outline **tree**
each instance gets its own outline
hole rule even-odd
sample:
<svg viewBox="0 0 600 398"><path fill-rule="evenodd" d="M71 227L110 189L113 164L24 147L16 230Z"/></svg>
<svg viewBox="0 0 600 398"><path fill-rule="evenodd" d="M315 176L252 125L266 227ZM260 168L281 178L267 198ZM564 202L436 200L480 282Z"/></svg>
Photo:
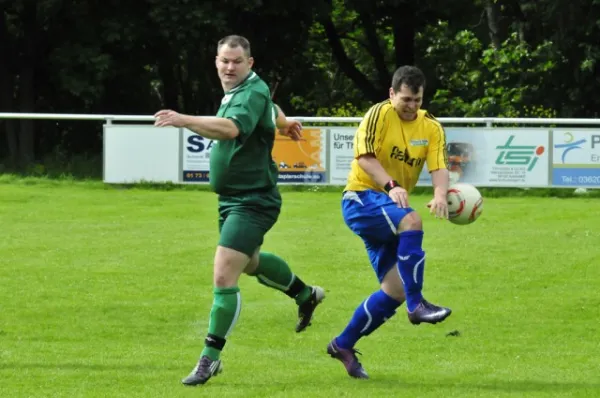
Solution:
<svg viewBox="0 0 600 398"><path fill-rule="evenodd" d="M600 82L600 0L576 3L563 0L455 0L451 8L445 0L418 2L403 0L294 0L285 7L277 0L225 0L218 2L183 0L78 1L72 0L0 0L0 111L71 113L121 113L151 114L163 106L194 114L212 114L217 108L223 92L213 67L217 40L230 33L242 34L250 39L257 72L267 81L277 102L291 115L360 116L372 103L385 100L393 71L400 65L413 64L424 70L428 78L425 107L446 116L534 116L597 117L600 101L595 92ZM65 159L81 153L101 154L101 126L60 121L0 120L0 159L23 168L47 155L61 154Z"/></svg>

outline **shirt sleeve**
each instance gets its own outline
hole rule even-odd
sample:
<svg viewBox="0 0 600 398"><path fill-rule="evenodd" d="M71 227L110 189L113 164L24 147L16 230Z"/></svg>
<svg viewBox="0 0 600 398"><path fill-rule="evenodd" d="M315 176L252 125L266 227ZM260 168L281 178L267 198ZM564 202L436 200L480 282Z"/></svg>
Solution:
<svg viewBox="0 0 600 398"><path fill-rule="evenodd" d="M241 139L245 140L255 129L265 111L267 100L261 93L249 90L251 91L241 93L233 97L231 105L230 105L226 112L225 117L233 121L238 127Z"/></svg>
<svg viewBox="0 0 600 398"><path fill-rule="evenodd" d="M442 126L436 123L431 126L430 131L429 147L426 161L429 172L441 169L447 169L448 165L446 141L446 137L445 132Z"/></svg>
<svg viewBox="0 0 600 398"><path fill-rule="evenodd" d="M385 124L383 106L383 102L370 108L369 110L361 122L355 135L354 150L355 158L368 154L371 154L375 156L379 153L381 140Z"/></svg>

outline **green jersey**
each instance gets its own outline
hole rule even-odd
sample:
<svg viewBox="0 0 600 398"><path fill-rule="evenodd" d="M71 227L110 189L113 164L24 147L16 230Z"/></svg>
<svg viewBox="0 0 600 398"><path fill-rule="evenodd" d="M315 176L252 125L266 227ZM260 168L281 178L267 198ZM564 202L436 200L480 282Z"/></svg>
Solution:
<svg viewBox="0 0 600 398"><path fill-rule="evenodd" d="M277 114L275 107L270 97L270 91L267 85L253 70L245 80L236 87L225 93L216 116L232 120L237 125L240 134L236 139L219 141L211 148L209 178L211 186L217 194L229 196L246 192L261 191L266 191L276 186L278 175L278 169L272 158L272 152L275 136L275 121Z"/></svg>

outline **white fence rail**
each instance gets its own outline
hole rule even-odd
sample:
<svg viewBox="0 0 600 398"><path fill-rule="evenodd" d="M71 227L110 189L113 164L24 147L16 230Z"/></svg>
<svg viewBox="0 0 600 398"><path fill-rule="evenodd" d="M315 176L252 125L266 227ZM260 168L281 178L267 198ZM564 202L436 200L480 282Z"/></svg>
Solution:
<svg viewBox="0 0 600 398"><path fill-rule="evenodd" d="M600 126L600 118L509 118L487 117L468 117L464 118L454 117L441 117L437 120L444 124L479 124L490 126L496 124L500 125L513 124L524 124L537 126L544 125L561 125ZM153 115L129 115L107 114L73 114L51 113L0 113L0 119L27 119L50 120L79 120L104 121L108 124L121 121L126 122L138 121L141 122L154 122ZM343 124L360 122L363 117L324 117L302 116L294 116L293 119L308 123L336 123Z"/></svg>
<svg viewBox="0 0 600 398"><path fill-rule="evenodd" d="M479 186L500 187L575 187L600 188L600 119L532 118L483 118L438 118L446 129L450 166L453 178ZM0 113L0 119L71 120L104 121L104 181L108 183L134 183L143 181L185 183L204 183L208 182L210 152L213 142L184 129L160 129L152 127L153 115L72 114L35 113ZM352 138L356 128L348 125L360 122L362 117L329 117L295 116L305 125L303 141L293 142L284 137L277 137L272 157L280 166L280 183L344 185L353 155ZM417 185L430 185L429 173L425 168ZM325 123L336 126L316 126Z"/></svg>

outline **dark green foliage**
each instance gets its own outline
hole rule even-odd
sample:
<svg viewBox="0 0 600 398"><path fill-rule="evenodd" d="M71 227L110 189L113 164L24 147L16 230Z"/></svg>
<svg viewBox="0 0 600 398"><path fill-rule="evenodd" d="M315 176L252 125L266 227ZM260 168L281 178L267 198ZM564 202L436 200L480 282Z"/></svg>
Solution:
<svg viewBox="0 0 600 398"><path fill-rule="evenodd" d="M75 1L71 0L0 0L0 112L151 114L164 106L193 114L213 114L222 91L213 66L217 39L236 32L251 39L257 72L270 84L275 99L290 116L360 116L372 103L386 98L390 77L396 67L409 62L422 67L428 76L425 106L438 116L597 117L600 99L596 94L600 79L600 0L591 0L579 4L555 0L457 0L450 3L440 0L421 2L398 0L294 0L285 4L272 0L224 0L219 2L192 0ZM31 170L31 164L44 163L45 170L61 163L69 169L73 155L101 156L101 122L0 120L0 163L4 169Z"/></svg>

